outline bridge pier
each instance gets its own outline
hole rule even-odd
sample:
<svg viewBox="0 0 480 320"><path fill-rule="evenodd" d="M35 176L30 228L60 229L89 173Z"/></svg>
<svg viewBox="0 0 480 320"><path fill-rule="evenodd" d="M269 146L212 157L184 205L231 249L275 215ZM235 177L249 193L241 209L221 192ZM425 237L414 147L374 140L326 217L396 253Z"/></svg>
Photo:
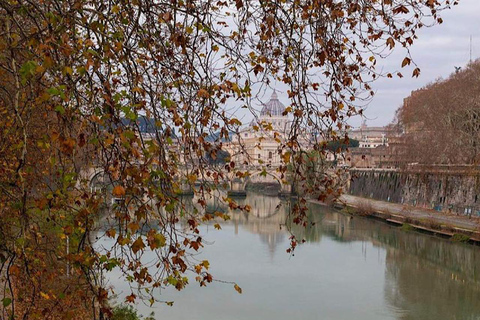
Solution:
<svg viewBox="0 0 480 320"><path fill-rule="evenodd" d="M228 192L228 197L244 198L246 197L246 193L245 182L237 178L235 179L233 179L230 183L230 189Z"/></svg>
<svg viewBox="0 0 480 320"><path fill-rule="evenodd" d="M293 190L292 185L288 185L282 184L281 189L278 194L279 197L291 197L293 192Z"/></svg>
<svg viewBox="0 0 480 320"><path fill-rule="evenodd" d="M194 195L194 191L192 187L189 183L185 182L181 182L179 190L176 193L177 195L182 196L192 196Z"/></svg>

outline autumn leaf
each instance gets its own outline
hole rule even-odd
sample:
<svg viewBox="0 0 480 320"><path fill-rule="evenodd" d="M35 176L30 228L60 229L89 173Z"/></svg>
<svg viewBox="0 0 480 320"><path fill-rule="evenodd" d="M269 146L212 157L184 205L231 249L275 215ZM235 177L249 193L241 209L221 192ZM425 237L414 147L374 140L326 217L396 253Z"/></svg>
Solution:
<svg viewBox="0 0 480 320"><path fill-rule="evenodd" d="M136 232L140 227L138 223L136 222L132 222L128 224L128 228L132 233L132 234Z"/></svg>
<svg viewBox="0 0 480 320"><path fill-rule="evenodd" d="M189 182L191 183L195 183L196 182L198 177L196 176L198 175L193 174L189 174L187 177Z"/></svg>
<svg viewBox="0 0 480 320"><path fill-rule="evenodd" d="M395 14L400 13L406 14L410 12L406 6L401 5L393 9L393 11Z"/></svg>
<svg viewBox="0 0 480 320"><path fill-rule="evenodd" d="M67 236L72 234L73 232L73 227L69 225L68 225L64 227L63 230L65 235L67 235Z"/></svg>
<svg viewBox="0 0 480 320"><path fill-rule="evenodd" d="M240 88L237 83L232 83L231 86L233 91L239 96L241 95L241 91Z"/></svg>
<svg viewBox="0 0 480 320"><path fill-rule="evenodd" d="M203 260L201 264L203 265L206 270L208 270L210 265L209 261L207 260Z"/></svg>
<svg viewBox="0 0 480 320"><path fill-rule="evenodd" d="M235 118L233 118L228 122L232 125L241 126L242 124L243 123L239 120Z"/></svg>
<svg viewBox="0 0 480 320"><path fill-rule="evenodd" d="M234 284L234 289L240 294L242 294L242 288L240 287L236 284Z"/></svg>
<svg viewBox="0 0 480 320"><path fill-rule="evenodd" d="M61 148L62 152L69 155L72 154L74 146L75 146L76 142L75 140L71 138L68 138L62 141L62 143Z"/></svg>
<svg viewBox="0 0 480 320"><path fill-rule="evenodd" d="M119 236L117 240L117 241L119 244L119 245L123 246L128 244L130 243L130 239L126 237L123 237Z"/></svg>
<svg viewBox="0 0 480 320"><path fill-rule="evenodd" d="M257 64L257 66L256 64L254 68L253 71L254 69L254 74L257 75L258 73L262 73L265 70L264 67L259 64Z"/></svg>
<svg viewBox="0 0 480 320"><path fill-rule="evenodd" d="M291 156L291 152L287 151L288 152L283 153L281 156L285 164L286 162L286 164L290 163Z"/></svg>
<svg viewBox="0 0 480 320"><path fill-rule="evenodd" d="M119 185L118 185L113 188L112 194L117 197L121 197L125 196L125 188L123 186Z"/></svg>
<svg viewBox="0 0 480 320"><path fill-rule="evenodd" d="M406 66L406 65L410 65L411 61L411 59L407 57L406 56L402 62L402 68Z"/></svg>
<svg viewBox="0 0 480 320"><path fill-rule="evenodd" d="M145 248L145 245L141 237L138 237L136 241L131 245L132 252L135 254L139 251Z"/></svg>
<svg viewBox="0 0 480 320"><path fill-rule="evenodd" d="M198 90L197 95L199 98L204 98L206 99L210 97L210 95L207 90L203 89L199 89L201 90Z"/></svg>
<svg viewBox="0 0 480 320"><path fill-rule="evenodd" d="M419 68L415 68L413 72L412 77L416 77L418 78L420 74L420 70Z"/></svg>
<svg viewBox="0 0 480 320"><path fill-rule="evenodd" d="M136 295L132 293L132 294L128 296L127 295L125 299L126 301L126 302L130 303L134 303L136 298Z"/></svg>
<svg viewBox="0 0 480 320"><path fill-rule="evenodd" d="M50 295L46 294L48 293L40 292L40 294L45 300L49 300L51 298Z"/></svg>
<svg viewBox="0 0 480 320"><path fill-rule="evenodd" d="M391 37L389 37L386 42L386 44L390 47L388 48L393 49L395 45L395 42L393 38Z"/></svg>
<svg viewBox="0 0 480 320"><path fill-rule="evenodd" d="M151 240L149 237L149 245L152 250L158 248L165 246L166 243L166 239L164 235L159 233L156 233L152 238Z"/></svg>

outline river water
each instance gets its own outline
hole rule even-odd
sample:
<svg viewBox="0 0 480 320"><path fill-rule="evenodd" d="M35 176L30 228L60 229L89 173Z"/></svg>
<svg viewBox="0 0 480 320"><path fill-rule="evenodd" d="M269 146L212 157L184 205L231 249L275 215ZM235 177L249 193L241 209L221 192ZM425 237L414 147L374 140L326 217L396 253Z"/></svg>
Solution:
<svg viewBox="0 0 480 320"><path fill-rule="evenodd" d="M238 294L230 283L213 282L206 287L200 288L193 275L189 285L178 293L173 287L162 290L159 300L174 301L173 307L157 304L152 308L142 303L136 306L143 316L155 311L155 319L186 320L298 319L480 319L480 248L414 232L408 232L381 222L359 217L352 217L320 205L311 205L309 218L316 225L305 228L295 227L291 230L300 238L305 238L307 242L296 248L294 257L285 252L289 245L289 234L285 224L288 207L278 198L249 193L246 200L252 207L252 213L231 213L232 220L222 223L222 230L217 230L210 226L205 226L201 229L204 239L212 244L205 246L198 258L210 260L210 271L216 279L236 282L243 290L243 294ZM115 288L120 297L130 293L127 283L119 275L118 269L109 274L109 281ZM225 209L221 205L215 209ZM104 245L110 245L106 239Z"/></svg>

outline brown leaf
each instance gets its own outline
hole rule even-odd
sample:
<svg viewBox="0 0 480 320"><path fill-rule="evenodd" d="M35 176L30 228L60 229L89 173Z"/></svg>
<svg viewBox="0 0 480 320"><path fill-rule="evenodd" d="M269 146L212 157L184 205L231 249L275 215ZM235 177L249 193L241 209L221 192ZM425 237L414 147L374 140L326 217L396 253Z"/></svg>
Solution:
<svg viewBox="0 0 480 320"><path fill-rule="evenodd" d="M387 39L386 44L391 48L389 49L393 49L395 45L395 42L393 38L391 37Z"/></svg>
<svg viewBox="0 0 480 320"><path fill-rule="evenodd" d="M135 254L139 251L145 248L145 244L143 242L142 238L140 237L132 244L131 248L134 254Z"/></svg>
<svg viewBox="0 0 480 320"><path fill-rule="evenodd" d="M411 59L407 57L406 56L402 62L402 68L406 66L406 65L410 65L411 61Z"/></svg>
<svg viewBox="0 0 480 320"><path fill-rule="evenodd" d="M420 70L419 68L415 68L413 72L412 77L417 77L417 79L420 74Z"/></svg>

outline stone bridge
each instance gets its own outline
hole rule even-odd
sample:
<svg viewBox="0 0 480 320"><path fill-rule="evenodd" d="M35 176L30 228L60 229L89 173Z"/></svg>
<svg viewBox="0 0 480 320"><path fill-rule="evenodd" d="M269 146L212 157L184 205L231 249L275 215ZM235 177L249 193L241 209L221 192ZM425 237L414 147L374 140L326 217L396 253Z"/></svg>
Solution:
<svg viewBox="0 0 480 320"><path fill-rule="evenodd" d="M258 170L258 167L255 171L249 172L250 174L246 177L241 179L237 178L232 179L229 181L230 185L229 192L228 192L230 196L246 196L246 188L248 183L259 181L254 179L254 178L262 176L265 177L270 177L280 185L279 196L286 196L291 194L293 190L292 185L288 183L286 179L282 179L276 169L272 169Z"/></svg>
<svg viewBox="0 0 480 320"><path fill-rule="evenodd" d="M245 197L247 184L251 182L258 182L260 177L268 179L279 184L280 188L278 195L281 196L289 196L293 191L292 185L288 183L288 179L282 179L276 168L270 167L259 168L259 167L246 167L241 169L250 173L244 178L233 177L224 181L221 186L226 186L229 196L236 197ZM111 196L111 192L115 184L104 171L103 168L97 167L90 167L81 173L81 180L86 181L91 191L102 191ZM194 193L191 184L187 182L186 178L179 178L180 182L180 195L190 195ZM213 180L205 180L199 179L195 185L199 186L203 184L213 183ZM187 168L185 168L181 176L186 176L187 172ZM112 196L111 201L116 201Z"/></svg>

